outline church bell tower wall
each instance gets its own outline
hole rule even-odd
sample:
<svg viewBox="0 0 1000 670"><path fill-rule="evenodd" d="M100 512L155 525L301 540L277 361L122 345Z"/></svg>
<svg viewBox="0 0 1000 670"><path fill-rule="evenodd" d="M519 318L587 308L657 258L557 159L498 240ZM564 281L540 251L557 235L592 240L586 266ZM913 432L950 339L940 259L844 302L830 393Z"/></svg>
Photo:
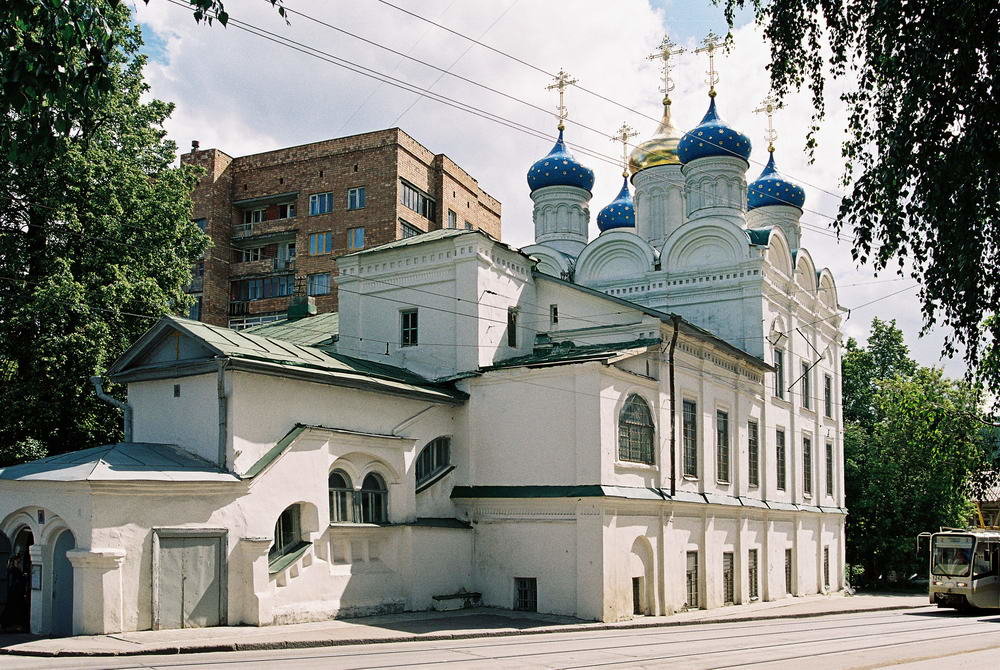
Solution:
<svg viewBox="0 0 1000 670"><path fill-rule="evenodd" d="M733 156L712 156L698 159L684 165L683 170L687 195L686 200L688 221L692 221L708 217L722 217L742 226L746 210L747 186L746 177L747 163L741 158Z"/></svg>
<svg viewBox="0 0 1000 670"><path fill-rule="evenodd" d="M753 229L776 228L780 229L784 235L791 249L800 249L801 237L801 228L800 219L803 211L797 207L786 205L771 205L764 207L758 207L747 212L746 216L747 228Z"/></svg>
<svg viewBox="0 0 1000 670"><path fill-rule="evenodd" d="M683 224L685 217L685 181L680 164L670 164L652 167L637 172L632 179L635 190L636 214L636 234L658 249L671 233Z"/></svg>
<svg viewBox="0 0 1000 670"><path fill-rule="evenodd" d="M533 190L531 196L534 203L533 214L536 244L544 244L576 258L588 242L590 192L582 188L566 185L553 185Z"/></svg>

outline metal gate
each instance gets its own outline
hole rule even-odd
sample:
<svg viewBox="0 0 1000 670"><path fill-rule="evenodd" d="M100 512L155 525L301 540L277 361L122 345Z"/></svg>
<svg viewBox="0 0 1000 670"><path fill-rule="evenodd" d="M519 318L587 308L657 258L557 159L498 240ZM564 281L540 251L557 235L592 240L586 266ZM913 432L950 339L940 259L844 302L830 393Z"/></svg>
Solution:
<svg viewBox="0 0 1000 670"><path fill-rule="evenodd" d="M226 589L225 584L225 531L192 531L180 530L156 530L154 536L153 567L153 629L167 629L205 627L225 624Z"/></svg>

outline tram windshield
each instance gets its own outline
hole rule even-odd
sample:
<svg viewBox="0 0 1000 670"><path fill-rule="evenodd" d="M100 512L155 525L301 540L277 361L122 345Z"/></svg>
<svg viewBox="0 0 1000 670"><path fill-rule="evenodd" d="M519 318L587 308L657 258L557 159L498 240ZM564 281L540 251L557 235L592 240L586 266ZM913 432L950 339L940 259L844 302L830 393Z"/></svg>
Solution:
<svg viewBox="0 0 1000 670"><path fill-rule="evenodd" d="M947 535L939 535L934 537L932 550L931 571L934 575L953 577L964 577L969 575L972 563L974 540L973 536Z"/></svg>

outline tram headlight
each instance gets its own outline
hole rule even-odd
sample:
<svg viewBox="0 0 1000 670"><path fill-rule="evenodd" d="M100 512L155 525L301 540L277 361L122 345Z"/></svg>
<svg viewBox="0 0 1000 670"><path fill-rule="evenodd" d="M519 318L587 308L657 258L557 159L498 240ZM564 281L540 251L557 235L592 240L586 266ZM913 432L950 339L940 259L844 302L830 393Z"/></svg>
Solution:
<svg viewBox="0 0 1000 670"><path fill-rule="evenodd" d="M964 588L968 586L969 585L965 582L958 582L956 585L957 587Z"/></svg>
<svg viewBox="0 0 1000 670"><path fill-rule="evenodd" d="M936 586L941 586L943 582L936 580L932 583Z"/></svg>

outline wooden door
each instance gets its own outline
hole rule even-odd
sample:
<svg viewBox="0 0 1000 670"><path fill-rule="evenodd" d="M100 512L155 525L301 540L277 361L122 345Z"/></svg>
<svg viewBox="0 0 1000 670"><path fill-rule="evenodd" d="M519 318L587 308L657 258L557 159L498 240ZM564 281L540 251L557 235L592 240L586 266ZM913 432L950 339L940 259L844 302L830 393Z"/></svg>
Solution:
<svg viewBox="0 0 1000 670"><path fill-rule="evenodd" d="M218 536L159 537L159 552L156 579L156 598L154 616L154 628L169 629L216 626L222 624L222 566L223 538Z"/></svg>

